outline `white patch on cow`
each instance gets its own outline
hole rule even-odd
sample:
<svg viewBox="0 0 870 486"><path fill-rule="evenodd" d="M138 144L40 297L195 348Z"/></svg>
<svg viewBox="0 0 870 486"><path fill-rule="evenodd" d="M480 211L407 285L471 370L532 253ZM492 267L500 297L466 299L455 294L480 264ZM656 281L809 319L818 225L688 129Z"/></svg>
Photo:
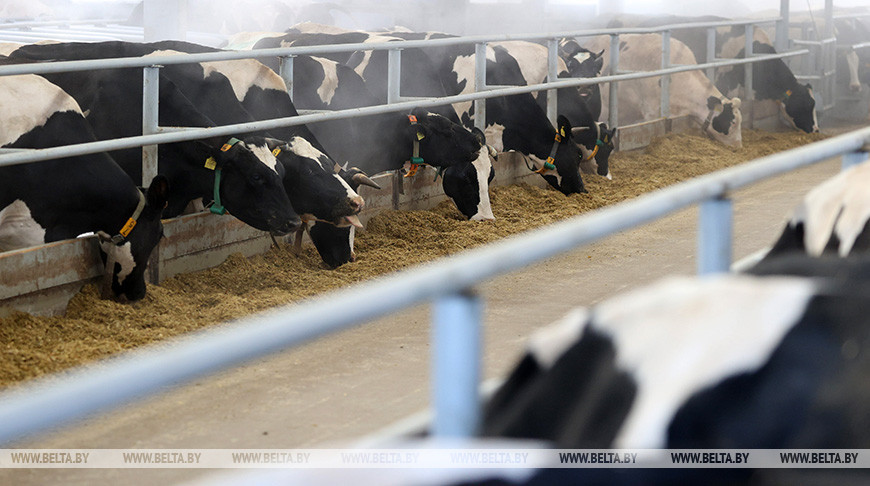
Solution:
<svg viewBox="0 0 870 486"><path fill-rule="evenodd" d="M354 242L355 236L356 226L350 226L348 240L349 250L350 248L351 261L355 260Z"/></svg>
<svg viewBox="0 0 870 486"><path fill-rule="evenodd" d="M356 203L360 209L364 206L364 202L363 198L356 193L342 177L338 174L332 174L340 183L345 189L347 194L348 199Z"/></svg>
<svg viewBox="0 0 870 486"><path fill-rule="evenodd" d="M694 393L715 385L727 377L757 370L767 362L771 353L803 313L817 285L808 279L781 277L722 276L705 279L686 277L671 277L649 287L628 292L606 301L593 309L592 327L611 337L615 345L617 366L631 374L637 384L637 393L631 408L613 444L614 448L665 448L668 426L677 410Z"/></svg>
<svg viewBox="0 0 870 486"><path fill-rule="evenodd" d="M870 182L870 164L863 163L842 172L811 190L797 207L791 220L792 226L801 221L804 225L804 244L808 254L814 256L821 255L832 234L836 235L839 241L838 252L840 256L848 255L870 216L870 191L866 190Z"/></svg>
<svg viewBox="0 0 870 486"><path fill-rule="evenodd" d="M457 77L457 83L461 85L464 80L465 84L459 94L465 94L475 91L475 67L474 54L467 56L457 56L454 62L452 69ZM473 101L455 103L452 105L457 115L461 120L464 113L472 113ZM487 60L495 62L495 53L491 47L487 46L486 54Z"/></svg>
<svg viewBox="0 0 870 486"><path fill-rule="evenodd" d="M339 82L337 71L337 63L331 60L312 56L311 58L321 64L324 74L324 78L321 84L317 89L317 93L323 103L329 105L336 92Z"/></svg>
<svg viewBox="0 0 870 486"><path fill-rule="evenodd" d="M366 50L363 55L363 60L353 69L357 74L365 80L364 72L368 65L374 52L371 50ZM395 37L378 35L371 34L363 43L373 43L395 41L400 41L403 40Z"/></svg>
<svg viewBox="0 0 870 486"><path fill-rule="evenodd" d="M267 145L246 144L243 142L238 142L246 147L265 165L277 174L278 174L277 166L278 162L275 156Z"/></svg>
<svg viewBox="0 0 870 486"><path fill-rule="evenodd" d="M0 210L0 251L7 251L41 245L45 242L45 230L33 219L29 207L21 200L15 200L11 204Z"/></svg>
<svg viewBox="0 0 870 486"><path fill-rule="evenodd" d="M103 251L108 255L109 261L113 261L121 266L121 268L117 275L117 280L120 286L125 279L134 269L136 265L131 250L132 244L128 241L119 246L111 242L102 242L101 240L100 245ZM113 267L107 271L114 271Z"/></svg>
<svg viewBox="0 0 870 486"><path fill-rule="evenodd" d="M533 154L529 154L525 156L531 161L531 166L536 169L542 167L545 161L539 158ZM542 175L551 176L555 177L557 181L557 184L560 188L562 184L562 177L557 170L547 169L549 170L544 171Z"/></svg>
<svg viewBox="0 0 870 486"><path fill-rule="evenodd" d="M478 153L478 157L472 163L476 170L479 192L479 202L477 208L477 212L469 219L478 221L483 220L494 220L495 218L492 212L488 190L488 179L491 168L491 161L488 147L482 146Z"/></svg>
<svg viewBox="0 0 870 486"><path fill-rule="evenodd" d="M58 87L40 76L32 75L17 75L13 76L0 76L0 120L4 120L0 132L0 147L14 142L23 135L31 131L35 128L43 126L52 115L56 113L70 111L81 114L81 110L77 102L70 96Z"/></svg>
<svg viewBox="0 0 870 486"><path fill-rule="evenodd" d="M288 143L290 150L298 156L312 159L316 161L321 157L326 157L323 153L311 145L309 141L301 137L293 137Z"/></svg>
<svg viewBox="0 0 870 486"><path fill-rule="evenodd" d="M493 45L504 48L517 62L523 77L525 81L526 85L538 84L546 80L548 73L548 48L542 45L526 41L505 41L493 43ZM564 71L565 69L564 62L559 58L559 70Z"/></svg>
<svg viewBox="0 0 870 486"><path fill-rule="evenodd" d="M845 56L849 73L849 88L853 91L859 91L861 88L858 71L859 63L858 53L851 49Z"/></svg>
<svg viewBox="0 0 870 486"><path fill-rule="evenodd" d="M241 32L227 36L227 42L223 49L230 50L248 50L252 49L254 45L262 39L282 37L286 34L281 32L261 31L257 31L255 32Z"/></svg>
<svg viewBox="0 0 870 486"><path fill-rule="evenodd" d="M590 311L584 307L576 307L559 320L535 331L529 338L527 346L528 352L542 369L546 370L552 367L555 363L570 347L578 342L589 320Z"/></svg>
<svg viewBox="0 0 870 486"><path fill-rule="evenodd" d="M334 34L347 33L352 31L336 26L306 21L291 26L290 29L296 30L302 33L313 33Z"/></svg>
<svg viewBox="0 0 870 486"><path fill-rule="evenodd" d="M505 126L495 123L485 128L484 133L487 144L493 147L496 152L503 152L504 150L503 133L505 129Z"/></svg>
<svg viewBox="0 0 870 486"><path fill-rule="evenodd" d="M581 64L591 58L591 53L589 52L585 52L581 51L574 55L573 58L580 64Z"/></svg>
<svg viewBox="0 0 870 486"><path fill-rule="evenodd" d="M216 72L226 77L231 84L234 94L238 101L243 101L248 91L254 86L264 89L273 89L286 92L286 85L282 78L269 68L255 59L240 59L240 60L205 62L199 64L203 69L204 79ZM186 53L170 50L156 51L145 56L146 57L165 55L182 55Z"/></svg>

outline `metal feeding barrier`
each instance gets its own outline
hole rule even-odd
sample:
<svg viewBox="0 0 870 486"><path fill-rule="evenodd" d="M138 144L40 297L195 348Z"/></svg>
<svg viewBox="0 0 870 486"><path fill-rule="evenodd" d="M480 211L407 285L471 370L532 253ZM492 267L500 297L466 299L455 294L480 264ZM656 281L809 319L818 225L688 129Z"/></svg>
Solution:
<svg viewBox="0 0 870 486"><path fill-rule="evenodd" d="M168 343L143 348L104 362L70 371L63 376L35 380L0 394L0 442L6 443L160 391L172 386L252 360L423 302L433 301L433 397L435 413L433 435L461 437L473 435L479 422L478 392L482 303L472 288L488 279L521 268L694 204L700 204L698 271L703 274L727 271L730 262L731 204L727 193L747 184L846 152L850 161L859 160L870 135L869 128L702 177L622 203L441 260L435 264L364 283L222 326L219 330L197 332ZM494 97L610 82L612 104L620 81L756 62L805 54L805 50L733 60L716 60L693 66L667 66L667 55L663 58L665 69L587 79L554 79L557 39L609 34L615 47L621 34L665 32L679 25L644 29L625 29L533 35L476 36L436 40L271 49L251 51L0 66L0 75L30 74L125 67L144 68L144 135L62 147L0 154L1 166L142 146L192 140L209 136L228 135L307 123L401 111L463 101L476 101L476 123L482 123L484 99ZM203 129L160 128L156 123L157 104L156 75L161 65L276 56L291 59L293 55L370 50L390 50L391 104ZM477 92L436 99L403 99L398 93L401 48L445 46L467 43L476 44ZM542 85L488 88L485 82L485 44L508 40L547 40L549 48L550 80ZM751 24L782 20L700 23L708 28L739 23L751 31ZM143 156L146 181L156 173L156 158ZM618 67L618 49L612 48L611 66ZM548 111L552 120L558 107L553 104Z"/></svg>

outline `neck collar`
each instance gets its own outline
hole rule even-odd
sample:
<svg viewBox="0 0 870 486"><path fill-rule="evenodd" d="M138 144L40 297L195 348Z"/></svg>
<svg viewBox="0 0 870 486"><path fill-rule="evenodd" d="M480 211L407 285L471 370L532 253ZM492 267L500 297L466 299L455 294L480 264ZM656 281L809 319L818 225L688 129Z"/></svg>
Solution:
<svg viewBox="0 0 870 486"><path fill-rule="evenodd" d="M116 246L120 246L126 243L128 235L129 235L136 225L139 218L146 204L146 198L138 188L136 191L139 199L137 206L132 215L126 222L116 235L111 236L111 240Z"/></svg>

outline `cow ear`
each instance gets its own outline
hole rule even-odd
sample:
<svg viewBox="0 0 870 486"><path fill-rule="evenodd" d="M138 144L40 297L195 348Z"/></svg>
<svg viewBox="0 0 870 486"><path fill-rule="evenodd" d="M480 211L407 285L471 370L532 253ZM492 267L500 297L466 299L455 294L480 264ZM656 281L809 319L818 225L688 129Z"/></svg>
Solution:
<svg viewBox="0 0 870 486"><path fill-rule="evenodd" d="M567 118L563 115L558 115L557 122L558 128L557 130L563 141L567 141L571 136L572 128L570 123Z"/></svg>
<svg viewBox="0 0 870 486"><path fill-rule="evenodd" d="M722 102L718 97L714 96L710 96L707 101L707 105L708 109L712 110L714 108L721 105L723 103Z"/></svg>
<svg viewBox="0 0 870 486"><path fill-rule="evenodd" d="M169 183L167 178L163 175L158 175L153 178L147 192L146 197L147 202L151 207L158 208L164 208L168 202L169 190Z"/></svg>
<svg viewBox="0 0 870 486"><path fill-rule="evenodd" d="M472 133L481 145L486 145L486 138L484 133L477 127L473 127L471 131Z"/></svg>

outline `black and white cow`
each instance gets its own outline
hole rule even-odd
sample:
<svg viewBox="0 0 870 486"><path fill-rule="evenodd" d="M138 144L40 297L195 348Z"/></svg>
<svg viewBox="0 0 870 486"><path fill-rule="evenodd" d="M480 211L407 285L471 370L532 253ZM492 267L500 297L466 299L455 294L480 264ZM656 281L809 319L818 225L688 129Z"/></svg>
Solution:
<svg viewBox="0 0 870 486"><path fill-rule="evenodd" d="M870 195L867 190L870 179L870 164L863 163L843 171L811 190L794 210L782 233L765 258L769 259L788 253L797 252L811 256L836 255L843 257L850 255L866 253L870 248L870 229L867 224L870 219Z"/></svg>
<svg viewBox="0 0 870 486"><path fill-rule="evenodd" d="M124 296L131 301L143 298L146 292L144 273L149 257L162 235L161 213L168 199L169 186L165 177L159 175L152 182L144 195L127 174L105 152L34 163L0 167L0 251L22 248L75 237L88 232L98 232L106 259L106 281L116 297ZM96 140L76 101L62 90L38 75L0 76L0 146L7 148L26 148L37 149L69 144L92 142Z"/></svg>
<svg viewBox="0 0 870 486"><path fill-rule="evenodd" d="M700 124L704 133L711 138L729 147L738 148L742 146L742 114L740 110L741 102L739 98L727 99L701 71L689 71L670 75L670 112L672 116L688 115ZM657 77L621 82L619 90L619 116L622 124L653 120L660 118L661 85ZM662 48L660 35L655 34L628 34L620 36L619 66L625 69L650 71L660 69ZM685 44L672 38L670 44L671 64L696 64L694 56ZM597 36L584 43L585 48L595 53L610 48L610 36ZM601 93L604 116L608 115L609 89ZM609 73L609 56L605 56L603 67L604 73Z"/></svg>
<svg viewBox="0 0 870 486"><path fill-rule="evenodd" d="M603 50L597 53L592 52L585 48L575 39L561 39L559 47L559 55L566 64L566 68L570 77L591 78L598 77L603 69ZM598 84L577 88L595 120L600 120L602 106L600 88Z"/></svg>
<svg viewBox="0 0 870 486"><path fill-rule="evenodd" d="M229 137L216 137L195 141L159 145L159 163L158 172L168 177L172 191L164 217L179 215L190 201L199 198L207 201L219 196L220 201L214 201L236 217L255 228L279 234L286 234L296 229L300 223L298 215L294 212L282 183L283 168L272 153L274 144L262 136L247 136L240 139ZM141 135L142 75L138 69L111 69L85 72L46 74L45 78L62 88L86 108L87 119L99 140ZM161 126L189 126L206 127L215 126L214 121L205 116L166 75L160 74L160 107L159 122ZM69 45L54 44L50 45L29 45L12 52L10 60L82 59L103 57L97 48L91 47L92 56L60 56ZM137 148L111 152L114 158L134 180L141 180L141 150Z"/></svg>
<svg viewBox="0 0 870 486"><path fill-rule="evenodd" d="M756 100L767 100L777 103L785 120L793 127L808 133L814 133L819 131L815 102L811 84L799 84L791 70L782 59L776 59L754 63L752 68L753 72L752 86ZM723 68L717 71L716 85L719 90L734 95L745 81L744 64L727 68ZM720 56L724 58L745 58L745 34L739 35L734 34L724 40L721 50ZM755 29L752 49L754 54L774 54L776 51L763 31Z"/></svg>
<svg viewBox="0 0 870 486"><path fill-rule="evenodd" d="M772 264L755 270L755 275L733 275L710 278L671 277L653 285L614 297L590 309L577 309L532 337L520 362L485 407L483 435L547 440L556 448L589 449L864 449L870 442L866 418L868 399L866 378L870 372L870 315L866 311L866 296L870 286L870 261L820 262L804 258ZM695 478L678 484L704 484L710 470L683 471L613 470L606 472L574 469L562 476L578 481L606 476L620 484L675 484L656 480L668 477ZM726 484L743 484L754 471L739 468ZM555 478L551 473L541 472L540 477ZM527 484L548 484L534 480Z"/></svg>
<svg viewBox="0 0 870 486"><path fill-rule="evenodd" d="M338 160L347 161L369 174L400 169L413 155L413 144L417 145L418 155L425 164L437 167L443 171L442 187L463 215L472 220L494 220L490 204L488 186L494 175L489 150L481 133L468 130L445 117L425 110L413 110L410 115L399 113L369 116L365 118L312 124L310 128L327 145L326 149ZM328 59L318 57L298 56L294 62L294 94L299 108L340 110L379 104L379 100L368 91L362 78L350 68Z"/></svg>
<svg viewBox="0 0 870 486"><path fill-rule="evenodd" d="M835 32L838 47L837 66L836 66L838 82L845 84L847 78L848 88L855 93L860 90L862 85L870 85L870 51L866 48L855 50L852 45L870 42L870 29L861 18L836 18L835 23ZM840 52L846 52L841 57Z"/></svg>

